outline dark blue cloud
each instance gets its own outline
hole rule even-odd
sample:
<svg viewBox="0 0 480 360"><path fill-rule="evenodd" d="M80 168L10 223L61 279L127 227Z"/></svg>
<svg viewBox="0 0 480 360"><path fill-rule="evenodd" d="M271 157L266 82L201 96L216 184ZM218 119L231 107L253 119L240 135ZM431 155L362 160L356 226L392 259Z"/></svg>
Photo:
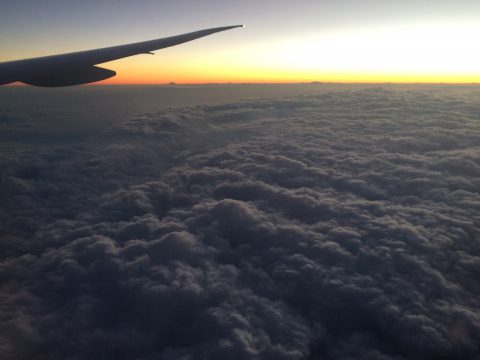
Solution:
<svg viewBox="0 0 480 360"><path fill-rule="evenodd" d="M178 109L143 116L118 124L101 142L20 154L2 162L2 207L1 308L0 350L10 358L19 358L212 359L391 359L476 358L480 341L479 282L480 248L478 244L480 210L478 101L467 93L369 90Z"/></svg>

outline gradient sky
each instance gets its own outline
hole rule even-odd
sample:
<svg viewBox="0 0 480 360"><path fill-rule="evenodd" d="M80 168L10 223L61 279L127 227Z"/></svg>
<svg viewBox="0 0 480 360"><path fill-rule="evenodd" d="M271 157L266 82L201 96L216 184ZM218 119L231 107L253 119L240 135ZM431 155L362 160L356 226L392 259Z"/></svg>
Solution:
<svg viewBox="0 0 480 360"><path fill-rule="evenodd" d="M407 0L401 1L313 0L293 1L289 0L237 1L203 0L142 0L138 1L112 0L83 1L63 0L28 0L18 1L0 0L0 61L4 61L115 45L173 35L204 28L245 23L246 29L237 29L157 52L156 56L142 55L109 63L107 67L117 71L118 75L104 83L142 83L265 82L330 81L362 82L480 82L480 51L478 45L480 34L480 0L474 0Z"/></svg>

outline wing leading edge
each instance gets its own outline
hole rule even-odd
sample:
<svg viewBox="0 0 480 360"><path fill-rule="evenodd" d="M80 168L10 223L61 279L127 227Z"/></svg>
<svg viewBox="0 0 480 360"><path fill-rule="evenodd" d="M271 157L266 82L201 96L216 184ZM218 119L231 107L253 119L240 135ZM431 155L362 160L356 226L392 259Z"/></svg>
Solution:
<svg viewBox="0 0 480 360"><path fill-rule="evenodd" d="M37 86L55 87L77 85L103 80L115 76L115 71L99 67L95 65L131 56L149 53L153 51L177 45L219 32L244 26L242 25L229 26L207 29L170 37L135 43L98 49L14 61L0 63L0 85L18 81Z"/></svg>

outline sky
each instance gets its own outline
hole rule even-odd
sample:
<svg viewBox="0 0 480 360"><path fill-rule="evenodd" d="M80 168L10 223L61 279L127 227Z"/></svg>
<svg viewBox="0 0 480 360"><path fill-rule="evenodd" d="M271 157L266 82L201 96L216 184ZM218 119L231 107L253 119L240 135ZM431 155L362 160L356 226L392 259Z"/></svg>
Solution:
<svg viewBox="0 0 480 360"><path fill-rule="evenodd" d="M114 0L83 1L37 0L13 1L1 0L0 27L0 61L4 61L115 45L174 35L211 27L240 24L245 24L246 28L218 34L173 48L159 51L156 56L138 56L109 63L107 67L117 71L117 76L103 82L114 84L149 83L259 82L298 82L321 81L366 82L480 82L480 51L475 44L480 35L480 4L478 0L439 1L411 0L401 1L306 0L293 2L285 0L241 1L146 0L134 1Z"/></svg>

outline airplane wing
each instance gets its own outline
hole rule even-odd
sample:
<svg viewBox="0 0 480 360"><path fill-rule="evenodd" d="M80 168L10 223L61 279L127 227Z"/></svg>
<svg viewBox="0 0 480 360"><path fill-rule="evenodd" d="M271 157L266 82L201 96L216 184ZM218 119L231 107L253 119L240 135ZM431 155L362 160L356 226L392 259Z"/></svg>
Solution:
<svg viewBox="0 0 480 360"><path fill-rule="evenodd" d="M91 50L20 60L0 63L0 85L19 81L30 85L48 87L56 87L77 85L104 80L116 75L115 71L99 67L95 65L135 55L149 53L153 51L173 46L193 40L219 32L243 26L243 25L230 26L207 29L170 37L159 39L123 45Z"/></svg>

